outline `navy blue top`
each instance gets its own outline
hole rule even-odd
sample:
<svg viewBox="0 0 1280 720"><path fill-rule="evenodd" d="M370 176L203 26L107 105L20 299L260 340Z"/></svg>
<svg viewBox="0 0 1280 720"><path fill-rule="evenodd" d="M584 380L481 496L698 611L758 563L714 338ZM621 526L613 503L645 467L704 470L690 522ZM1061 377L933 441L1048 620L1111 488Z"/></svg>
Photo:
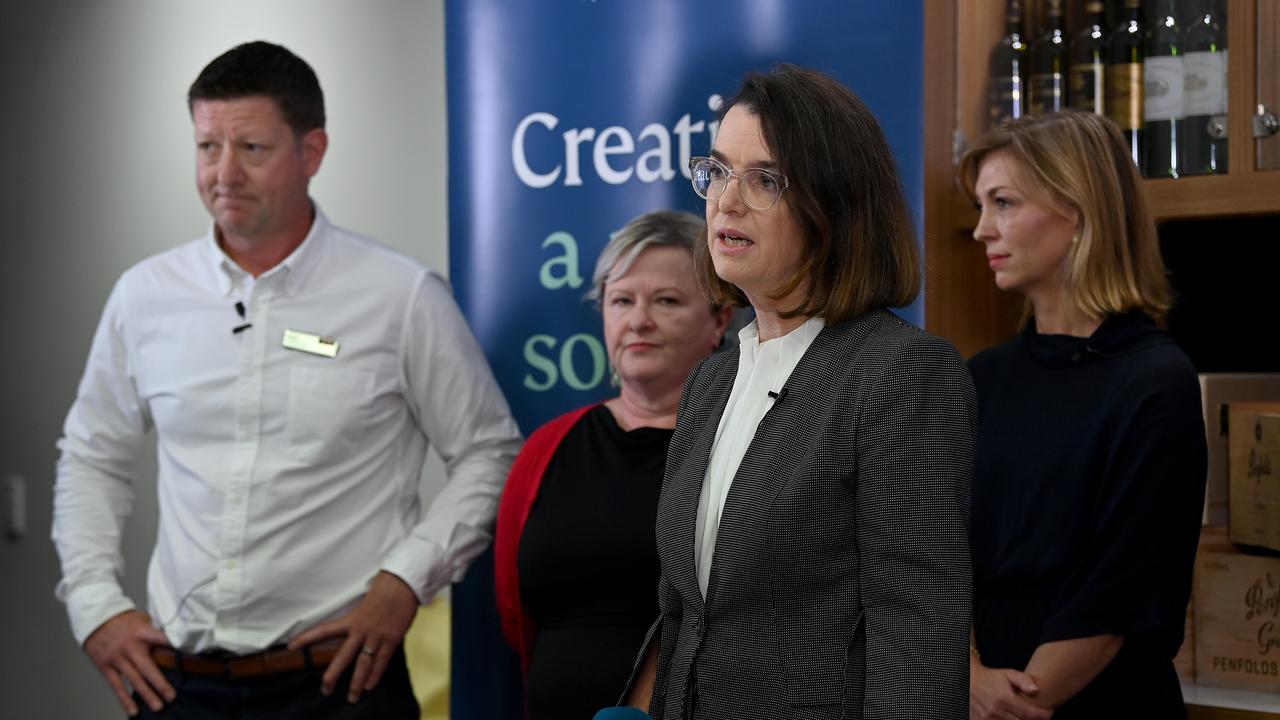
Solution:
<svg viewBox="0 0 1280 720"><path fill-rule="evenodd" d="M1088 687L1057 710L1054 718L1186 717L1172 659L1181 644L1201 519L1207 461L1198 377L1186 355L1144 313L1132 312L1108 318L1089 338L1037 334L1033 320L1017 338L975 356L970 362L980 409L971 537L975 580L975 640L986 666L1024 669L1036 647L1046 642L1105 634L1124 635L1122 651Z"/></svg>

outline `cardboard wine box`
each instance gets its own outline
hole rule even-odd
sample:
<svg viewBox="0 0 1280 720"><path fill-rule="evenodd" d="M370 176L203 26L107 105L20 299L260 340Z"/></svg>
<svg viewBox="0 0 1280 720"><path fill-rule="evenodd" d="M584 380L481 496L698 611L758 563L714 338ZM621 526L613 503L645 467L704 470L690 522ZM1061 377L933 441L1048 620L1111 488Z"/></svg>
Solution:
<svg viewBox="0 0 1280 720"><path fill-rule="evenodd" d="M1205 528L1196 562L1194 600L1195 626L1194 630L1195 680L1200 685L1231 687L1280 694L1280 557L1245 554L1227 541L1225 530L1221 528Z"/></svg>
<svg viewBox="0 0 1280 720"><path fill-rule="evenodd" d="M1204 373L1199 375L1208 451L1208 469L1203 524L1208 525L1226 525L1228 521L1228 424L1227 409L1229 404L1244 402L1280 402L1280 373Z"/></svg>
<svg viewBox="0 0 1280 720"><path fill-rule="evenodd" d="M1231 541L1240 544L1280 551L1280 474L1280 414L1280 403L1233 403L1229 407L1229 531Z"/></svg>

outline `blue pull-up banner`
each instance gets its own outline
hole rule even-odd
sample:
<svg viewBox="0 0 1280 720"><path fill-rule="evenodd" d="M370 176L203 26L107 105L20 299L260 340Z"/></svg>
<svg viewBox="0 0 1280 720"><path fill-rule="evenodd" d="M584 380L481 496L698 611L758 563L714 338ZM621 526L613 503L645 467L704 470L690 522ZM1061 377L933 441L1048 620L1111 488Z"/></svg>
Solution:
<svg viewBox="0 0 1280 720"><path fill-rule="evenodd" d="M919 0L539 0L449 0L446 5L449 148L450 276L458 299L525 434L565 411L611 395L599 312L583 300L597 256L611 234L636 215L659 208L688 209L702 216L703 204L688 185L687 158L710 151L720 97L731 98L745 72L786 62L819 68L846 83L872 108L886 132L919 227L923 202L923 7ZM493 605L490 557L486 555L454 591L452 717L485 719L521 717L518 664L502 642ZM923 313L918 303L900 314L920 325Z"/></svg>

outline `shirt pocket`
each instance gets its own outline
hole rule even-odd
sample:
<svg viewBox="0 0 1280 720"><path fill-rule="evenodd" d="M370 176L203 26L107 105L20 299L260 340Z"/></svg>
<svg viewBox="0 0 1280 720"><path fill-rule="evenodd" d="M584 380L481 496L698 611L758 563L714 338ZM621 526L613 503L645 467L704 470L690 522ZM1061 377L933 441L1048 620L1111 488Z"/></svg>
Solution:
<svg viewBox="0 0 1280 720"><path fill-rule="evenodd" d="M350 458L361 449L370 427L376 376L372 371L346 368L299 367L290 370L286 434L291 455L307 465Z"/></svg>

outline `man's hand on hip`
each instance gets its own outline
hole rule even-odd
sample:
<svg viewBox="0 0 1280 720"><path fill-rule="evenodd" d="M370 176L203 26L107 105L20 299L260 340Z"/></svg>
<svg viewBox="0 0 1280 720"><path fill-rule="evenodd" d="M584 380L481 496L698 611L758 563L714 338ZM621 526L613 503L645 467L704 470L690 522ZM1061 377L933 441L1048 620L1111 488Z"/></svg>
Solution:
<svg viewBox="0 0 1280 720"><path fill-rule="evenodd" d="M289 643L289 649L296 649L334 637L345 637L345 641L322 677L322 693L331 695L340 676L354 660L355 666L347 698L350 703L356 703L363 692L376 686L416 615L419 604L416 594L402 579L385 571L380 571L374 578L368 592L357 606L346 616L307 630Z"/></svg>
<svg viewBox="0 0 1280 720"><path fill-rule="evenodd" d="M152 626L148 615L138 610L130 610L113 617L90 634L84 644L83 649L110 685L124 711L130 716L136 715L139 710L128 688L136 692L153 711L159 712L167 702L172 702L176 697L176 692L153 661L151 651L153 646L169 647L169 642L163 632Z"/></svg>

